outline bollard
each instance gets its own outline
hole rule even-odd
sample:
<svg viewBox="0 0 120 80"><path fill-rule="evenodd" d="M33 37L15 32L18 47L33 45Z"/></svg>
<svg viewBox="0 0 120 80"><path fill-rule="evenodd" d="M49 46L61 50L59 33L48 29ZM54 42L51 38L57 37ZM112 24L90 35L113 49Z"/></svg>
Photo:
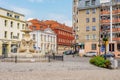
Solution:
<svg viewBox="0 0 120 80"><path fill-rule="evenodd" d="M64 56L62 56L62 61L64 61Z"/></svg>
<svg viewBox="0 0 120 80"><path fill-rule="evenodd" d="M17 63L17 56L15 56L15 63Z"/></svg>
<svg viewBox="0 0 120 80"><path fill-rule="evenodd" d="M48 56L48 62L50 62L50 56Z"/></svg>
<svg viewBox="0 0 120 80"><path fill-rule="evenodd" d="M111 57L110 60L111 64L111 68L116 69L118 68L118 61L115 59Z"/></svg>
<svg viewBox="0 0 120 80"><path fill-rule="evenodd" d="M117 69L118 67L118 61L116 60L114 60L114 69Z"/></svg>

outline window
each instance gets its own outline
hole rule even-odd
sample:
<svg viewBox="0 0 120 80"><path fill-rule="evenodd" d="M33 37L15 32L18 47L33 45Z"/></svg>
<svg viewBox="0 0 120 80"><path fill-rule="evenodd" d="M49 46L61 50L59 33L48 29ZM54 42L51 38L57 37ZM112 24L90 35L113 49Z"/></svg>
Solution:
<svg viewBox="0 0 120 80"><path fill-rule="evenodd" d="M96 36L97 35L93 34L93 40L96 40Z"/></svg>
<svg viewBox="0 0 120 80"><path fill-rule="evenodd" d="M52 35L51 37L51 43L52 41Z"/></svg>
<svg viewBox="0 0 120 80"><path fill-rule="evenodd" d="M43 35L41 33L41 41L43 41Z"/></svg>
<svg viewBox="0 0 120 80"><path fill-rule="evenodd" d="M89 14L90 12L90 10L86 10L86 14Z"/></svg>
<svg viewBox="0 0 120 80"><path fill-rule="evenodd" d="M90 22L89 21L89 18L86 18L86 23Z"/></svg>
<svg viewBox="0 0 120 80"><path fill-rule="evenodd" d="M19 29L19 25L21 24L17 23L17 29Z"/></svg>
<svg viewBox="0 0 120 80"><path fill-rule="evenodd" d="M17 19L19 19L19 16L17 15L13 16Z"/></svg>
<svg viewBox="0 0 120 80"><path fill-rule="evenodd" d="M13 32L11 32L11 40L13 37Z"/></svg>
<svg viewBox="0 0 120 80"><path fill-rule="evenodd" d="M96 26L92 26L92 31L96 31Z"/></svg>
<svg viewBox="0 0 120 80"><path fill-rule="evenodd" d="M92 18L92 22L96 22L96 18Z"/></svg>
<svg viewBox="0 0 120 80"><path fill-rule="evenodd" d="M86 1L85 4L85 6L89 6L90 5L90 1Z"/></svg>
<svg viewBox="0 0 120 80"><path fill-rule="evenodd" d="M33 36L33 40L37 39L34 37L36 37L34 33Z"/></svg>
<svg viewBox="0 0 120 80"><path fill-rule="evenodd" d="M7 26L7 22L9 21L5 20L4 22L5 28Z"/></svg>
<svg viewBox="0 0 120 80"><path fill-rule="evenodd" d="M12 17L12 14L11 13L7 13L8 18L9 17Z"/></svg>
<svg viewBox="0 0 120 80"><path fill-rule="evenodd" d="M88 35L86 35L86 40L89 40L90 38L90 36Z"/></svg>
<svg viewBox="0 0 120 80"><path fill-rule="evenodd" d="M40 26L40 29L44 28L42 27L44 26Z"/></svg>
<svg viewBox="0 0 120 80"><path fill-rule="evenodd" d="M24 29L24 24L22 24L22 29Z"/></svg>
<svg viewBox="0 0 120 80"><path fill-rule="evenodd" d="M19 33L17 33L17 36L19 40Z"/></svg>
<svg viewBox="0 0 120 80"><path fill-rule="evenodd" d="M90 27L88 25L86 28L86 31L90 31Z"/></svg>
<svg viewBox="0 0 120 80"><path fill-rule="evenodd" d="M78 24L78 19L76 21Z"/></svg>
<svg viewBox="0 0 120 80"><path fill-rule="evenodd" d="M7 16L9 16L9 13L7 13Z"/></svg>
<svg viewBox="0 0 120 80"><path fill-rule="evenodd" d="M117 50L120 51L120 43L117 43Z"/></svg>
<svg viewBox="0 0 120 80"><path fill-rule="evenodd" d="M79 35L75 35L77 36L74 38L79 39Z"/></svg>
<svg viewBox="0 0 120 80"><path fill-rule="evenodd" d="M24 38L24 34L22 34L22 38Z"/></svg>
<svg viewBox="0 0 120 80"><path fill-rule="evenodd" d="M35 30L36 30L36 26L32 26L32 29Z"/></svg>
<svg viewBox="0 0 120 80"><path fill-rule="evenodd" d="M46 41L46 35L44 35L44 41Z"/></svg>
<svg viewBox="0 0 120 80"><path fill-rule="evenodd" d="M97 45L96 44L92 44L92 50L96 50L97 49Z"/></svg>
<svg viewBox="0 0 120 80"><path fill-rule="evenodd" d="M4 34L4 38L7 38L7 31L5 31Z"/></svg>
<svg viewBox="0 0 120 80"><path fill-rule="evenodd" d="M11 21L11 27L13 27L13 21Z"/></svg>
<svg viewBox="0 0 120 80"><path fill-rule="evenodd" d="M92 1L91 5L95 5L96 0L92 0Z"/></svg>
<svg viewBox="0 0 120 80"><path fill-rule="evenodd" d="M110 45L109 43L109 51L114 52L115 45L113 44L115 43L111 43Z"/></svg>
<svg viewBox="0 0 120 80"><path fill-rule="evenodd" d="M96 9L94 9L96 8L92 9L92 13L96 13Z"/></svg>

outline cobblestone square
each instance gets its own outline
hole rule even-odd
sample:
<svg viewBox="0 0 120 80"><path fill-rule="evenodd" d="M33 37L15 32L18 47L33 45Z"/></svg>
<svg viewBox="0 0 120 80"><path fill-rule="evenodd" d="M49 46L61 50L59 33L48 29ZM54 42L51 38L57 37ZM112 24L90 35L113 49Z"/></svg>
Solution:
<svg viewBox="0 0 120 80"><path fill-rule="evenodd" d="M44 62L30 63L22 63L6 62L0 62L0 80L119 80L120 78L120 69L112 70L101 68L99 68L93 65L89 64L89 59L91 58L81 58L77 56L77 57L68 56L64 56L64 60L63 62L61 61Z"/></svg>

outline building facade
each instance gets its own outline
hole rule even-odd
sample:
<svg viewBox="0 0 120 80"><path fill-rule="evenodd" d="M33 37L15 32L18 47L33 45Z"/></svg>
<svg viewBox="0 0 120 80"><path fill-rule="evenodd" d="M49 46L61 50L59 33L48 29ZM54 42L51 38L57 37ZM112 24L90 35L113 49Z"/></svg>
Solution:
<svg viewBox="0 0 120 80"><path fill-rule="evenodd" d="M72 45L73 45L74 38L73 31L72 27L69 27L64 24L59 23L56 21L50 20L44 21L44 23L48 25L49 25L49 26L57 35L57 48L58 52L57 53L61 54L64 52L62 51L69 50L70 50Z"/></svg>
<svg viewBox="0 0 120 80"><path fill-rule="evenodd" d="M107 51L110 51L116 54L116 56L120 55L120 0L111 0L111 2L103 3L101 5L101 15L100 13L101 17L101 25L100 29L101 33L101 38L105 37L104 36L105 31L106 33L106 35L108 38Z"/></svg>
<svg viewBox="0 0 120 80"><path fill-rule="evenodd" d="M37 20L38 19L35 19L28 21L32 23L32 26L30 27L32 30L31 34L30 32L32 38L35 42L34 48L35 48L37 52L38 52L42 55L44 55L49 52L53 52L56 53L57 51L57 40L56 42L57 38L57 37L55 33L54 34L54 30L53 32L51 28L50 28L41 21Z"/></svg>
<svg viewBox="0 0 120 80"><path fill-rule="evenodd" d="M100 1L98 0L79 0L77 9L78 13L77 11L77 16L76 20L74 20L76 24L75 26L73 23L74 30L75 28L76 42L80 51L81 49L83 54L84 53L90 51L94 51L99 53L99 49L100 51L98 44L99 46L99 30L100 22L99 24L100 16L99 18L100 11L100 7L99 9L100 3Z"/></svg>
<svg viewBox="0 0 120 80"><path fill-rule="evenodd" d="M0 7L0 28L1 26L0 33L0 56L7 56L7 54L13 52L17 52L17 48L18 46L17 44L22 38L23 33L19 30L21 30L25 28L25 24L24 15L16 12L5 9Z"/></svg>

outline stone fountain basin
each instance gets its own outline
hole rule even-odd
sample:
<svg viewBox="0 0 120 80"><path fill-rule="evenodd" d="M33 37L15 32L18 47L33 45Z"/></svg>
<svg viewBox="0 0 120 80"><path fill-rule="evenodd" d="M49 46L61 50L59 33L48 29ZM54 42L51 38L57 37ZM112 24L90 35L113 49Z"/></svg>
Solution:
<svg viewBox="0 0 120 80"><path fill-rule="evenodd" d="M7 57L9 57L13 58L17 56L17 58L37 58L44 57L46 55L39 53L11 53L7 55L9 56Z"/></svg>

